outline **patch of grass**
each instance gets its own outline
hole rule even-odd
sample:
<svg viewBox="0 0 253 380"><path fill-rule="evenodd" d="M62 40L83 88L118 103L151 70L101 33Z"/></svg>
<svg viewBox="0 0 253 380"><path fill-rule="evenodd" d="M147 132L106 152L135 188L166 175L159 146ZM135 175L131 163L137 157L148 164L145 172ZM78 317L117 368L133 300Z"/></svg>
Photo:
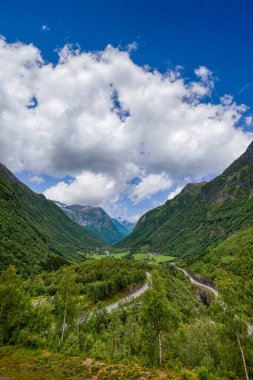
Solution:
<svg viewBox="0 0 253 380"><path fill-rule="evenodd" d="M90 253L89 253L84 256L88 259L91 259L100 260L108 256L106 254Z"/></svg>
<svg viewBox="0 0 253 380"><path fill-rule="evenodd" d="M121 251L123 252L118 252L112 253L112 256L119 259L123 257L129 253L129 251Z"/></svg>
<svg viewBox="0 0 253 380"><path fill-rule="evenodd" d="M77 357L72 357L65 355L54 353L47 350L32 350L23 348L5 347L0 347L0 375L17 380L72 380L103 380L140 379L153 380L157 379L172 380L182 380L182 371L170 371L172 370L146 368L136 365L111 364L87 358L81 356ZM197 380L196 375L192 371L187 371L189 380Z"/></svg>
<svg viewBox="0 0 253 380"><path fill-rule="evenodd" d="M145 261L151 264L153 264L157 265L162 263L171 261L175 260L175 257L161 254L156 255L152 255L149 253L135 253L133 256L136 261ZM91 260L93 259L98 260L99 260L109 256L105 254L90 253L85 255L85 257ZM123 250L125 251L115 252L111 252L110 256L117 259L121 259L125 257L131 251Z"/></svg>
<svg viewBox="0 0 253 380"><path fill-rule="evenodd" d="M157 255L159 256L154 256L152 257L154 261L155 264L158 264L171 261L175 260L175 257L171 256L161 255Z"/></svg>
<svg viewBox="0 0 253 380"><path fill-rule="evenodd" d="M136 253L138 254L134 254L135 261L136 260L143 260L148 258L148 255L143 253Z"/></svg>

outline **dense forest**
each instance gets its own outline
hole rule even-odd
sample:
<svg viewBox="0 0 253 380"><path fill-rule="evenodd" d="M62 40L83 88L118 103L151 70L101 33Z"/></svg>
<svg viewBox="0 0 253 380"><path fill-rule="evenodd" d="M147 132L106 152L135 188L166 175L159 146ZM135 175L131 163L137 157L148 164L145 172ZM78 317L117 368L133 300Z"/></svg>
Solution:
<svg viewBox="0 0 253 380"><path fill-rule="evenodd" d="M229 379L241 379L245 377L241 348L250 376L253 376L253 355L252 338L248 335L247 326L243 319L236 316L233 300L225 308L211 296L208 305L203 305L197 296L198 291L191 286L187 278L173 266L166 264L156 268L131 260L120 260L108 258L98 261L91 261L62 267L56 271L43 273L25 280L20 277L13 266L2 272L0 278L0 336L2 348L0 352L0 368L3 375L22 379L18 373L21 366L29 360L33 362L24 372L32 378L49 378L52 368L61 367L60 363L72 356L75 364L82 357L90 358L91 362L100 362L101 371L101 379L141 378L140 368L148 368L147 377L155 379L159 371L164 371L168 379L198 379L202 380ZM110 314L105 309L109 299L117 299L127 292L130 286L139 286L145 281L147 269L152 275L152 282L149 289L136 301L130 302L127 306L123 305ZM64 373L59 368L59 379L81 379L81 363L70 368L63 365ZM122 366L120 372L114 368L114 377L106 372L107 366L112 366L117 364ZM48 367L44 364L43 353L47 352L50 357ZM5 368L8 358L17 364ZM40 360L36 360L36 353L40 353ZM44 377L40 377L41 367L44 372ZM127 372L122 376L123 367Z"/></svg>
<svg viewBox="0 0 253 380"><path fill-rule="evenodd" d="M252 319L253 307L253 259L252 255L253 239L253 228L251 227L232 235L222 243L215 248L211 248L196 258L192 258L187 260L183 263L188 267L190 271L202 277L210 279L214 281L217 289L219 290L222 295L223 299L228 298L229 303L231 294L234 294L234 300L237 300L237 306L241 313L245 313L247 317Z"/></svg>

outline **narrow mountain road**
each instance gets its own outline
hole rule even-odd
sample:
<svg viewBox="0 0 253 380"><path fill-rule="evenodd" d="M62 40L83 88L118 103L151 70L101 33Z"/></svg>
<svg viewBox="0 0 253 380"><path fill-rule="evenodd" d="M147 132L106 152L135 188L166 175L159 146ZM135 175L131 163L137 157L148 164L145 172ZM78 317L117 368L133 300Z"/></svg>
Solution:
<svg viewBox="0 0 253 380"><path fill-rule="evenodd" d="M147 279L144 285L143 286L132 293L116 302L112 303L105 307L105 310L109 313L110 313L118 307L139 297L145 292L148 290L152 281L152 277L150 273L146 271L146 275ZM86 322L93 316L93 312L90 312L90 314L84 316L79 319L79 324Z"/></svg>
<svg viewBox="0 0 253 380"><path fill-rule="evenodd" d="M151 274L148 272L146 272L147 280L145 284L140 288L131 294L118 301L114 303L109 305L105 308L108 313L110 313L119 306L134 299L139 297L140 296L149 289L149 287L151 279Z"/></svg>
<svg viewBox="0 0 253 380"><path fill-rule="evenodd" d="M187 276L189 277L191 283L202 287L210 291L214 294L215 297L218 297L219 293L212 287L204 284L200 282L199 282L195 279L185 270L179 267L178 267L175 265L176 268L181 271Z"/></svg>
<svg viewBox="0 0 253 380"><path fill-rule="evenodd" d="M196 280L184 269L179 267L174 264L173 264L178 270L182 271L185 275L189 277L191 283L198 286L202 287L212 292L216 298L219 296L219 293L212 287L201 283ZM248 322L244 321L247 325L248 329L248 333L249 335L253 335L253 325L252 325ZM221 299L219 302L222 307L224 308L226 307L223 301ZM237 316L234 317L238 318Z"/></svg>

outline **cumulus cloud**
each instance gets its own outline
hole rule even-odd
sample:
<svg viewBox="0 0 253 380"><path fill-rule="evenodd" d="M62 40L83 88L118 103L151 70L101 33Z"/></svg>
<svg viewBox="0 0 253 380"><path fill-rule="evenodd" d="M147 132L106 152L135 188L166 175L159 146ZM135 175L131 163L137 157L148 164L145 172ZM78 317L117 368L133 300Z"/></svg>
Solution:
<svg viewBox="0 0 253 380"><path fill-rule="evenodd" d="M68 183L62 182L62 181L50 188L45 191L45 196L53 200L57 200L60 202L68 204L83 204L85 199L86 204L92 206L97 206L103 203L105 199L109 199L114 202L117 202L116 182L114 179L108 178L104 175L100 174L95 174L91 172L84 172L81 174L76 176L76 178Z"/></svg>
<svg viewBox="0 0 253 380"><path fill-rule="evenodd" d="M253 124L253 116L248 116L246 117L245 118L245 123L247 127L251 127Z"/></svg>
<svg viewBox="0 0 253 380"><path fill-rule="evenodd" d="M134 202L132 203L136 204L145 199L150 199L152 195L156 194L157 192L169 189L172 185L173 183L171 179L164 173L160 173L162 174L152 174L148 175L141 180L142 181L132 189L130 193L130 199Z"/></svg>
<svg viewBox="0 0 253 380"><path fill-rule="evenodd" d="M175 190L169 193L168 198L168 200L171 200L172 199L181 192L184 186L177 186Z"/></svg>
<svg viewBox="0 0 253 380"><path fill-rule="evenodd" d="M212 73L208 68L204 66L200 66L199 68L195 69L195 74L199 77L204 81L210 80L211 77L212 79Z"/></svg>
<svg viewBox="0 0 253 380"><path fill-rule="evenodd" d="M2 37L0 43L0 160L13 171L29 170L57 177L71 176L74 180L70 183L61 182L45 192L46 196L67 203L93 204L114 201L124 194L136 203L148 198L159 191L169 189L173 183L179 183L188 175L192 178L202 177L212 173L218 173L243 152L252 138L252 134L235 127L247 108L235 103L232 97L226 96L215 104L206 100L212 89L214 81L211 71L201 65L195 72L199 79L192 82L183 78L179 67L163 74L146 66L142 67L134 63L129 54L130 46L126 52L110 46L99 52L82 52L79 47L75 48L67 45L59 53L59 62L53 65L44 61L40 52L35 46L20 43L10 44ZM139 183L130 182L135 177L139 177ZM149 174L145 177L141 174L143 170Z"/></svg>
<svg viewBox="0 0 253 380"><path fill-rule="evenodd" d="M44 180L42 176L38 175L34 175L29 178L30 182L37 183L35 184L40 184L44 183Z"/></svg>

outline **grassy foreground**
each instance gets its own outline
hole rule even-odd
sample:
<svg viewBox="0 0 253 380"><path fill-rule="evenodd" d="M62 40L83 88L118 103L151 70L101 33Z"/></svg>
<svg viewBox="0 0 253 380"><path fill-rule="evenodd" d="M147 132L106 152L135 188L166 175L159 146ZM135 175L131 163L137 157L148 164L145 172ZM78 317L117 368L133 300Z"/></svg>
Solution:
<svg viewBox="0 0 253 380"><path fill-rule="evenodd" d="M157 379L172 380L180 380L184 378L191 380L196 380L197 378L193 372L176 371L168 369L156 369L141 367L137 365L116 365L94 360L89 358L80 357L75 357L53 353L47 350L32 350L23 348L5 347L0 347L0 376L4 376L16 380L65 380L69 379L74 380L108 380L135 379L142 379L153 380Z"/></svg>

